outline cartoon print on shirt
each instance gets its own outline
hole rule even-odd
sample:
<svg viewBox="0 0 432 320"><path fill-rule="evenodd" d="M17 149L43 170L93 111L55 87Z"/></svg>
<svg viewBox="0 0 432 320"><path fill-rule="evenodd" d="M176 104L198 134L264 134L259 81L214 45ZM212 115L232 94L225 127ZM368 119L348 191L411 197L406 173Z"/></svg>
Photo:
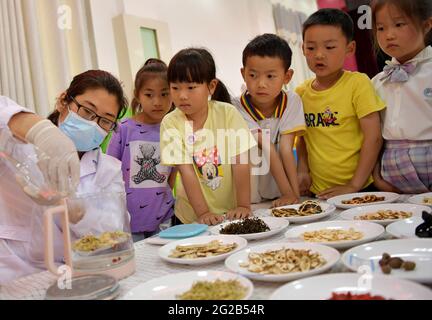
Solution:
<svg viewBox="0 0 432 320"><path fill-rule="evenodd" d="M161 162L160 157L153 158L156 151L156 147L149 144L139 145L140 152L141 150L142 157L136 156L134 160L140 167L140 169L136 175L132 176L132 178L135 184L139 184L147 180L154 181L158 183L162 183L165 181L166 177L158 172L156 166Z"/></svg>
<svg viewBox="0 0 432 320"><path fill-rule="evenodd" d="M323 120L323 121L326 125L327 126L333 125L335 124L337 119L333 114L329 107L328 106L322 116Z"/></svg>
<svg viewBox="0 0 432 320"><path fill-rule="evenodd" d="M341 124L337 123L338 117L337 119L338 112L332 112L330 107L327 107L323 113L317 113L319 114L311 113L305 113L305 120L307 127L325 127L338 126Z"/></svg>
<svg viewBox="0 0 432 320"><path fill-rule="evenodd" d="M202 182L213 191L219 188L221 184L223 174L221 168L221 159L218 151L216 146L209 151L205 148L202 152L194 153L193 160L197 168Z"/></svg>

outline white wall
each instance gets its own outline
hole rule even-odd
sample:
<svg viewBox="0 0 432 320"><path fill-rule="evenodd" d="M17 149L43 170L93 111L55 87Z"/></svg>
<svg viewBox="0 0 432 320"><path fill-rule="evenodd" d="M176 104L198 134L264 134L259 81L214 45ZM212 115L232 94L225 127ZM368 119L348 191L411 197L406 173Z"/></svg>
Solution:
<svg viewBox="0 0 432 320"><path fill-rule="evenodd" d="M96 53L97 67L103 70L109 71L118 77L119 74L119 70L114 37L112 18L123 13L124 9L123 0L90 0L89 2L93 27Z"/></svg>
<svg viewBox="0 0 432 320"><path fill-rule="evenodd" d="M243 83L240 73L242 52L246 44L256 35L268 32L273 34L275 30L271 4L271 0L129 0L90 0L95 38L98 63L99 68L104 69L118 75L119 73L112 23L112 18L122 13L161 21L168 24L171 40L172 54L188 46L203 46L208 48L214 56L218 70L218 76L230 89L235 94L239 94Z"/></svg>

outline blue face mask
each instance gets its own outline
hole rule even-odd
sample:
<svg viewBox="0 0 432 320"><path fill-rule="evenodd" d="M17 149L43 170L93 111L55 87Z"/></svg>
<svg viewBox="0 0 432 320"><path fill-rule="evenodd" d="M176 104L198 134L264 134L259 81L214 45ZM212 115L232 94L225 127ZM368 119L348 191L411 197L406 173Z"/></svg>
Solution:
<svg viewBox="0 0 432 320"><path fill-rule="evenodd" d="M84 119L77 114L69 110L69 113L64 122L59 125L59 129L71 139L74 143L78 151L85 152L93 150L98 148L104 140L108 133L100 127L96 122L87 120Z"/></svg>

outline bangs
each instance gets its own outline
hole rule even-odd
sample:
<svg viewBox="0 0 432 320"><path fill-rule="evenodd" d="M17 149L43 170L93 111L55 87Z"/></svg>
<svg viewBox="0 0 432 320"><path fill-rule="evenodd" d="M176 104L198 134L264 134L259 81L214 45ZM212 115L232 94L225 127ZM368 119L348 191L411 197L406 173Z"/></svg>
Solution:
<svg viewBox="0 0 432 320"><path fill-rule="evenodd" d="M209 65L203 61L203 57L197 52L191 50L186 54L176 55L172 60L168 68L168 83L180 83L184 82L189 83L210 83L215 77L215 70L211 70Z"/></svg>
<svg viewBox="0 0 432 320"><path fill-rule="evenodd" d="M372 11L374 15L385 6L388 5L394 9L398 10L399 11L403 14L410 13L411 10L410 10L409 6L407 6L406 2L402 1L394 0L377 0L373 2L372 7Z"/></svg>
<svg viewBox="0 0 432 320"><path fill-rule="evenodd" d="M376 0L372 2L373 22L374 30L376 27L376 13L380 10L385 6L388 5L392 7L398 11L403 15L414 23L418 27L421 25L422 17L421 13L423 8L416 7L415 1L399 0Z"/></svg>

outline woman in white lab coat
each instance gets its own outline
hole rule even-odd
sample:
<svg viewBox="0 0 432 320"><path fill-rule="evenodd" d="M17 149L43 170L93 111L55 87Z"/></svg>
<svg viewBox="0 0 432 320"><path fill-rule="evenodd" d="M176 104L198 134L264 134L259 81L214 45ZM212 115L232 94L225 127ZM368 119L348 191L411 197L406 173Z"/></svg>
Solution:
<svg viewBox="0 0 432 320"><path fill-rule="evenodd" d="M69 87L58 99L55 112L49 116L49 120L42 120L36 115L7 98L0 96L0 147L3 140L13 141L14 151L31 154L42 152L50 157L49 162L41 170L45 178L56 190L67 193L75 188L77 196L106 192L124 192L124 183L122 178L121 163L116 159L102 153L99 147L109 132L115 129L117 119L125 113L127 103L121 85L117 79L107 72L96 70L92 70L76 76ZM0 161L0 284L44 269L44 244L43 213L47 208L37 203L24 192L16 180L15 174L4 162ZM76 218L80 221L72 228L73 232L84 234L91 232L98 224L123 224L124 217L122 212L117 219L111 216L105 222L102 217L88 215ZM61 238L61 229L57 228L54 232L56 261L61 262L63 255L63 246Z"/></svg>

